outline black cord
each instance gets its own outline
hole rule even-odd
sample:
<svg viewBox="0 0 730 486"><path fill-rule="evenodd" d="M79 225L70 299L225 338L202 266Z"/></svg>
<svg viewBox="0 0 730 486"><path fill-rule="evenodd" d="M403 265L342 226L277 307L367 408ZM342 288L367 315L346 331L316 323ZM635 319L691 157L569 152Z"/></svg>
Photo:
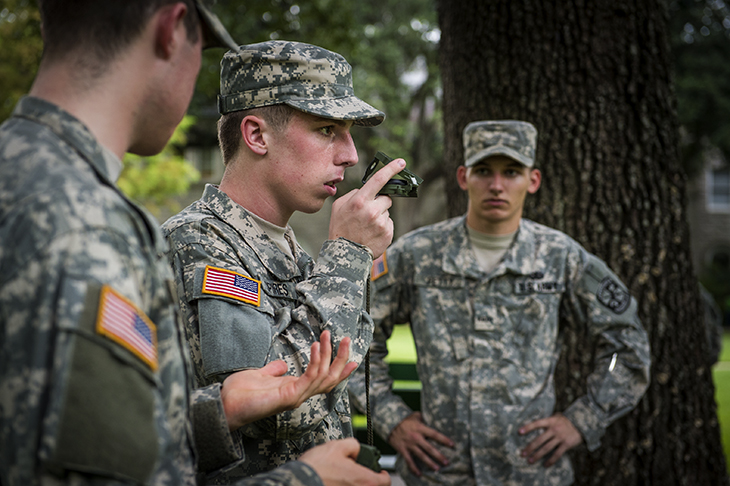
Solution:
<svg viewBox="0 0 730 486"><path fill-rule="evenodd" d="M371 410L369 388L370 390L370 351L369 348L365 356L365 383L366 405L367 429L367 441L368 445L373 446L374 444L374 437ZM371 282L370 275L368 275L367 281L366 302L365 306L367 314L370 315Z"/></svg>

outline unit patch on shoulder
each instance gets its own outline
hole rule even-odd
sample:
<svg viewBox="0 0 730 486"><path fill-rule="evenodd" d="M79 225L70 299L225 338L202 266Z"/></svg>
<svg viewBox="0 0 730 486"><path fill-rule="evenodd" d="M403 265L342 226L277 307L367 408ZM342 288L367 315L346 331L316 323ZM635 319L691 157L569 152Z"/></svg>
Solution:
<svg viewBox="0 0 730 486"><path fill-rule="evenodd" d="M129 300L107 285L103 285L101 292L96 324L96 332L110 339L123 347L139 358L153 370L157 370L158 364L156 327L141 309Z"/></svg>
<svg viewBox="0 0 730 486"><path fill-rule="evenodd" d="M260 306L261 286L261 282L244 275L232 271L210 266L206 266L202 289L202 293L223 296L258 306Z"/></svg>
<svg viewBox="0 0 730 486"><path fill-rule="evenodd" d="M371 272L371 280L373 281L382 276L388 273L388 269L385 251L381 256L374 260Z"/></svg>
<svg viewBox="0 0 730 486"><path fill-rule="evenodd" d="M620 314L627 310L630 304L631 297L627 290L623 289L617 282L610 277L605 277L600 283L596 293L597 299L604 305L617 314Z"/></svg>

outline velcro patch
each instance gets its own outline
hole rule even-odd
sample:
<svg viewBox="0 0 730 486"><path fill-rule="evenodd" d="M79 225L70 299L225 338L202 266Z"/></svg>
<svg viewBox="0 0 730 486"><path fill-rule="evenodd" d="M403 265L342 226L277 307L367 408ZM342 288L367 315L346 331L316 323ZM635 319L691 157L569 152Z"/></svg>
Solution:
<svg viewBox="0 0 730 486"><path fill-rule="evenodd" d="M388 269L385 251L381 256L374 260L371 272L371 280L373 281L382 276L388 273Z"/></svg>
<svg viewBox="0 0 730 486"><path fill-rule="evenodd" d="M154 371L158 369L158 361L156 327L143 311L128 299L117 292L108 285L104 285L101 290L99 307L95 329L97 333L110 339L123 347L139 358Z"/></svg>
<svg viewBox="0 0 730 486"><path fill-rule="evenodd" d="M260 306L261 282L244 275L232 271L210 266L206 266L202 289L202 293L223 296L258 306Z"/></svg>
<svg viewBox="0 0 730 486"><path fill-rule="evenodd" d="M615 313L620 314L627 310L630 304L631 298L630 294L615 281L610 277L605 277L600 283L599 287L596 293L597 298L603 305L607 307Z"/></svg>

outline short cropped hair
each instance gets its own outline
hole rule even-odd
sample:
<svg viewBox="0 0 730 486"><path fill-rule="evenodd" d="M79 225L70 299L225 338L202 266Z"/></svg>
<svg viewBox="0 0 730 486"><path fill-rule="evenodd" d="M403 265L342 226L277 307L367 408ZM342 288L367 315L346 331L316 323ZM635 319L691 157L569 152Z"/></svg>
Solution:
<svg viewBox="0 0 730 486"><path fill-rule="evenodd" d="M51 60L60 59L68 53L80 49L88 50L89 58L85 65L92 66L99 72L103 72L103 68L139 36L147 22L162 6L179 2L185 3L189 9L184 21L190 42L198 42L200 22L194 0L39 0L44 46L43 57Z"/></svg>
<svg viewBox="0 0 730 486"><path fill-rule="evenodd" d="M291 119L296 110L285 104L276 104L268 106L253 108L248 110L238 111L222 115L218 122L218 138L223 160L226 165L235 156L239 149L241 144L241 138L240 127L241 123L245 117L250 115L257 116L265 120L275 131L280 132L284 130Z"/></svg>

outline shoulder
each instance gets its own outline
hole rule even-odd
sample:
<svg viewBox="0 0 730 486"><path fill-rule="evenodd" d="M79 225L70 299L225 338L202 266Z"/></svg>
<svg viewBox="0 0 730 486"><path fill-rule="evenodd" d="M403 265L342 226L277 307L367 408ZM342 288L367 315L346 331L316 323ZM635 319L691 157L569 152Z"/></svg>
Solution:
<svg viewBox="0 0 730 486"><path fill-rule="evenodd" d="M448 240L454 231L458 231L460 226L464 224L464 217L457 217L430 225L424 226L414 230L406 234L400 238L394 243L393 248L399 251L404 251L437 247L442 247Z"/></svg>
<svg viewBox="0 0 730 486"><path fill-rule="evenodd" d="M561 231L535 222L527 219L523 219L520 224L520 232L524 232L527 239L531 239L539 252L551 251L559 249L572 252L581 252L585 251L582 245L565 233Z"/></svg>
<svg viewBox="0 0 730 486"><path fill-rule="evenodd" d="M161 226L162 231L164 236L172 242L185 239L187 235L195 233L201 233L204 226L211 223L211 219L215 217L213 215L200 200L197 200L175 215L166 220Z"/></svg>
<svg viewBox="0 0 730 486"><path fill-rule="evenodd" d="M0 211L5 219L4 232L18 232L33 243L28 246L42 246L55 239L70 233L84 232L112 234L120 238L138 238L140 216L133 206L120 195L116 188L107 185L100 180L90 165L73 150L68 149L60 139L40 140L31 147L21 145L16 152L7 148L13 144L5 140L6 133L0 134L0 171L4 175L0 180ZM25 251L32 251L26 246Z"/></svg>

